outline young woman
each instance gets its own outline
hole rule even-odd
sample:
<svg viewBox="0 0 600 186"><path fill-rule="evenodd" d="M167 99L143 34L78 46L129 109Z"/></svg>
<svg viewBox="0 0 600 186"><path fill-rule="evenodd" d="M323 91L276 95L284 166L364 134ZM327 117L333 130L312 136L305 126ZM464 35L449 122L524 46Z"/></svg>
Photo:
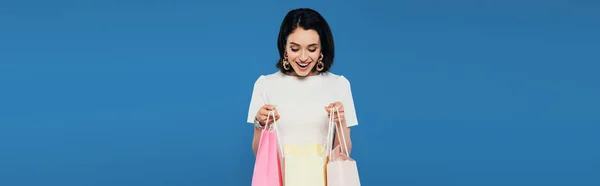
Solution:
<svg viewBox="0 0 600 186"><path fill-rule="evenodd" d="M350 83L344 76L334 74L329 71L334 61L334 43L332 33L326 20L317 12L311 9L301 8L288 12L281 25L277 42L280 58L275 66L280 70L274 73L259 76L255 83L250 103L247 123L255 124L254 131L254 138L252 142L252 148L256 156L261 134L261 128L274 122L272 116L267 122L267 115L269 111L274 111L281 145L288 144L307 144L316 143L323 144L326 140L330 113L334 115L335 121L339 129L343 129L349 152L352 146L350 134L350 127L358 125ZM339 146L339 140L334 140L333 148ZM340 121L334 107L338 108Z"/></svg>

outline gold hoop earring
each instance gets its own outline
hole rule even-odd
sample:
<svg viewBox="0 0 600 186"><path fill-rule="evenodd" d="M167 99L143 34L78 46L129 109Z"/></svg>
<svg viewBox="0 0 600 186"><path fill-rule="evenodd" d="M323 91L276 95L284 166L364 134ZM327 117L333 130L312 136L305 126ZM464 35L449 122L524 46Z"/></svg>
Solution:
<svg viewBox="0 0 600 186"><path fill-rule="evenodd" d="M286 71L291 69L290 68L289 65L290 67L290 65L288 61L286 59L283 63L283 67Z"/></svg>
<svg viewBox="0 0 600 186"><path fill-rule="evenodd" d="M322 71L324 68L324 64L320 59L319 62L318 62L316 67L317 71Z"/></svg>
<svg viewBox="0 0 600 186"><path fill-rule="evenodd" d="M287 52L284 52L284 59L282 60L283 64L283 68L287 71L290 70L290 64L287 60Z"/></svg>
<svg viewBox="0 0 600 186"><path fill-rule="evenodd" d="M324 63L322 62L323 56L323 54L321 54L317 64L316 66L316 70L320 72L321 71L324 69Z"/></svg>

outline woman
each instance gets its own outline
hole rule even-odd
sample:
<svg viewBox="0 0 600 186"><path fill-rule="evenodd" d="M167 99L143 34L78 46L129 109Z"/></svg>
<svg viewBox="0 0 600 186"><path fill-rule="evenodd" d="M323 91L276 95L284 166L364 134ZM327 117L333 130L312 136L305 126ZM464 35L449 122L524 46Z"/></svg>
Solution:
<svg viewBox="0 0 600 186"><path fill-rule="evenodd" d="M275 111L275 118L280 138L280 145L289 144L305 144L316 143L323 144L326 140L330 113L334 115L335 121L339 129L343 129L349 153L352 146L349 127L358 125L349 81L343 76L329 72L334 60L334 44L332 34L329 26L325 19L317 12L311 9L301 8L288 12L281 25L278 38L278 47L280 58L275 66L280 70L274 73L260 76L255 83L250 103L247 123L255 124L252 148L256 156L261 134L261 128L268 124L273 123L273 116L267 122L267 114L271 111ZM334 140L333 148L339 146L339 140ZM334 107L338 108L340 121Z"/></svg>

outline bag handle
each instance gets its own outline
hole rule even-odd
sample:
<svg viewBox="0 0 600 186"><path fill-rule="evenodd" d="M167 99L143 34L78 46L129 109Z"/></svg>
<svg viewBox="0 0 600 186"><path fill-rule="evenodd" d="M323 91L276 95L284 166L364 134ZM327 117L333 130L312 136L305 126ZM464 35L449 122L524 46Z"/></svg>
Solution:
<svg viewBox="0 0 600 186"><path fill-rule="evenodd" d="M333 151L333 140L335 137L333 136L334 134L335 123L333 121L333 114L330 114L328 122L328 127L327 144L327 154L325 155L329 156L329 161L332 161Z"/></svg>
<svg viewBox="0 0 600 186"><path fill-rule="evenodd" d="M349 152L345 136L344 131L343 129L339 129L339 131L341 131L343 142L346 152L346 155L349 156ZM335 109L337 113L338 117L338 121L340 122L342 121L340 115L339 111L336 106ZM338 135L338 140L340 136L339 137L339 132ZM338 129L337 126L336 124L336 129Z"/></svg>
<svg viewBox="0 0 600 186"><path fill-rule="evenodd" d="M345 155L348 156L349 156L349 152L345 136L344 131L343 129L339 129L337 125L333 120L333 114L331 114L330 119L330 121L334 126L336 133L336 135L341 144L342 143L343 143L345 152L346 152ZM338 119L338 121L341 121L341 119L339 111L336 106L335 109L335 113L337 113ZM333 148L330 148L329 151L331 151L331 154L333 154ZM330 155L330 162L332 159L333 155ZM341 153L344 153L343 149L342 151L341 149ZM340 135L340 130L341 132L341 138ZM333 143L332 141L332 145L333 147Z"/></svg>
<svg viewBox="0 0 600 186"><path fill-rule="evenodd" d="M269 116L271 116L272 114L273 122L272 124L265 124L265 127L263 128L263 132L268 131L266 132L273 130L271 129L275 128L276 138L277 138L277 142L280 152L279 152L280 154L278 155L282 156L284 152L283 153L283 148L281 143L280 136L278 132L278 128L277 127L278 123L275 118L275 111L272 110L268 112L266 121L268 122L269 120ZM264 104L268 104L266 97L266 93L264 92L262 92L262 96ZM267 131L267 127L269 128Z"/></svg>
<svg viewBox="0 0 600 186"><path fill-rule="evenodd" d="M333 143L334 135L333 137L334 131L333 132L335 125L333 121L333 115L330 115L328 119L328 131L326 141L326 157L328 156L331 158Z"/></svg>
<svg viewBox="0 0 600 186"><path fill-rule="evenodd" d="M273 111L269 111L267 115L267 122L269 118L272 114L273 122L273 123L269 125L270 124L265 125L264 129L263 127L263 132L270 132L274 127L275 131L277 140L277 142L280 152L280 157L283 152L283 149L281 143L280 136L278 132L278 128L277 127L278 123L279 122L275 121L275 112ZM267 125L269 129L267 131Z"/></svg>

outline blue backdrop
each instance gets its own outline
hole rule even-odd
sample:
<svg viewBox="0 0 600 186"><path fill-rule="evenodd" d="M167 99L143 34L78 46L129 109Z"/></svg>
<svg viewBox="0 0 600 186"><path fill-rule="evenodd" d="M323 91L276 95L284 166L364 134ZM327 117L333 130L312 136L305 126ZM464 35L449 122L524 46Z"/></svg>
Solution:
<svg viewBox="0 0 600 186"><path fill-rule="evenodd" d="M599 2L558 0L544 1L379 1L132 1L53 1L8 0L0 2L0 186L35 186L50 185L73 186L135 186L249 185L252 173L253 159L251 148L252 127L245 122L252 86L258 75L274 72L277 57L276 38L280 22L287 11L297 7L311 7L323 13L333 27L337 54L333 72L345 75L352 83L360 125L353 129L354 157L358 161L363 185L452 185L467 186L600 185L599 95L600 7Z"/></svg>

